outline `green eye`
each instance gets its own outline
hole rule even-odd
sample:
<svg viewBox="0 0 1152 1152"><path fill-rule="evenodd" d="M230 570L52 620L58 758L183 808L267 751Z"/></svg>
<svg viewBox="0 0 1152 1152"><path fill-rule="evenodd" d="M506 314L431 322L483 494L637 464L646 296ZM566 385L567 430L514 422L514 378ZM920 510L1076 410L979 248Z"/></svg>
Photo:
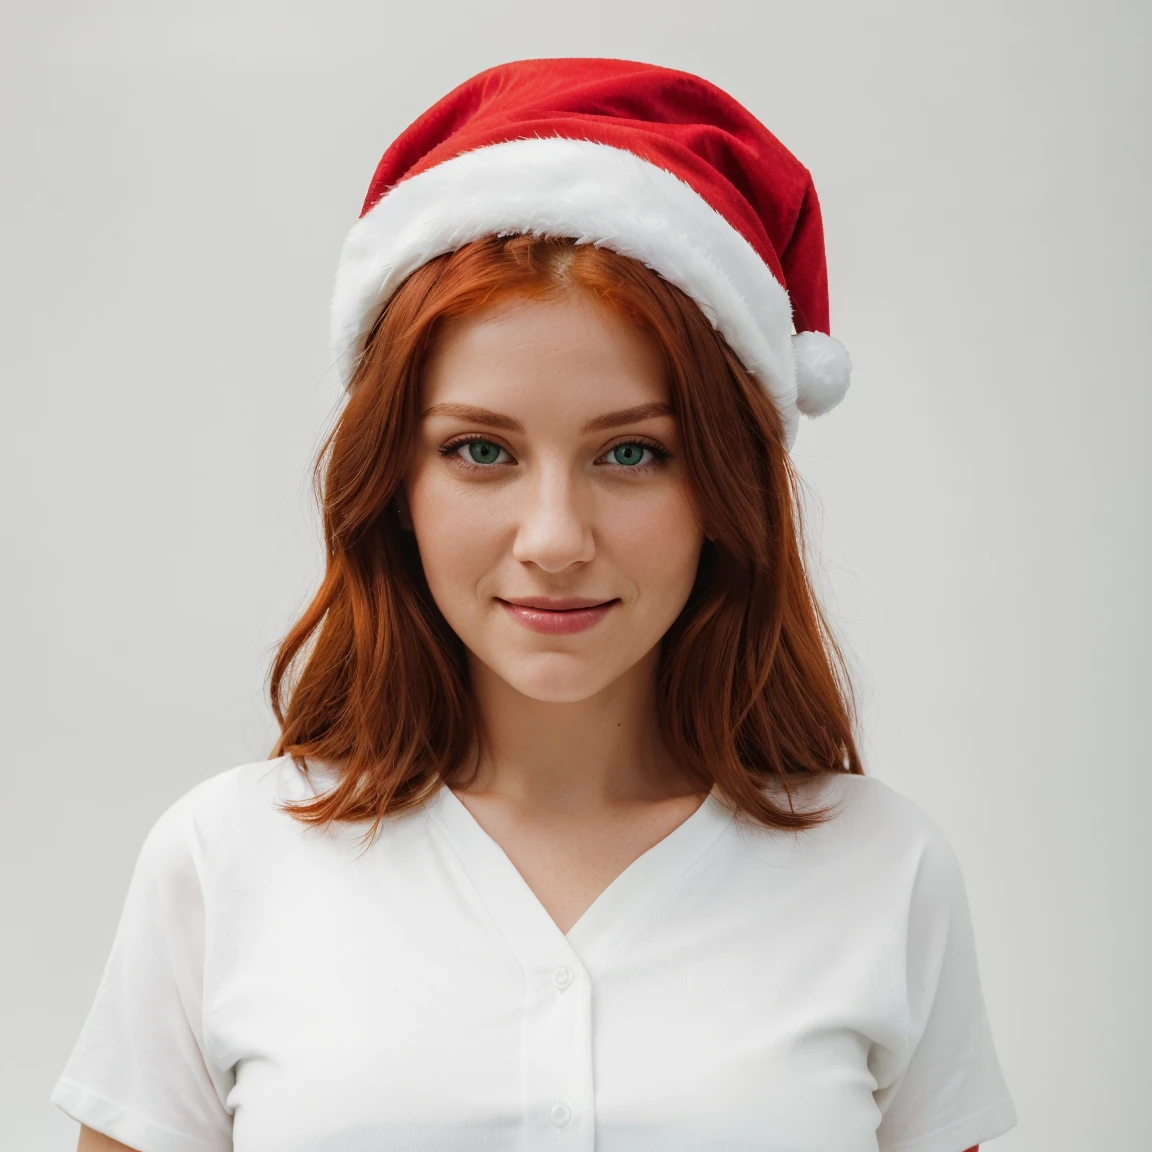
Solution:
<svg viewBox="0 0 1152 1152"><path fill-rule="evenodd" d="M619 444L612 449L610 454L615 463L626 466L633 466L639 464L643 457L645 446L640 444L630 443Z"/></svg>
<svg viewBox="0 0 1152 1152"><path fill-rule="evenodd" d="M495 463L501 453L501 448L492 442L480 440L470 442L467 446L468 454L472 461L478 464L490 464Z"/></svg>

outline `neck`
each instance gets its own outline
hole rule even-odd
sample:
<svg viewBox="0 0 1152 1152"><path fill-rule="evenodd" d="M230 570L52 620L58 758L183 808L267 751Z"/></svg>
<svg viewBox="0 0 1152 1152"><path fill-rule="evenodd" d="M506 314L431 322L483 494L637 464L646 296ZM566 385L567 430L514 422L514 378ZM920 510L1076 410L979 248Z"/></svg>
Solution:
<svg viewBox="0 0 1152 1152"><path fill-rule="evenodd" d="M655 686L658 652L652 653L612 684L589 698L571 703L544 702L523 695L477 660L470 661L470 679L480 729L479 768L467 791L498 795L520 806L573 814L629 802L666 799L692 790L678 774L658 733Z"/></svg>

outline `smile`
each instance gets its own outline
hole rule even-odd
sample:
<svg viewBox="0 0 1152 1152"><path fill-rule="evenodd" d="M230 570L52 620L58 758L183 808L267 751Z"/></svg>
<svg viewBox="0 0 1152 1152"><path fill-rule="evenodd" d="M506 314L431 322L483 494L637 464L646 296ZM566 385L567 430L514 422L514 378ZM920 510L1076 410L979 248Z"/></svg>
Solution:
<svg viewBox="0 0 1152 1152"><path fill-rule="evenodd" d="M521 625L535 632L554 634L570 634L588 629L603 619L620 600L596 601L572 597L564 598L532 597L517 601L497 600L501 607Z"/></svg>

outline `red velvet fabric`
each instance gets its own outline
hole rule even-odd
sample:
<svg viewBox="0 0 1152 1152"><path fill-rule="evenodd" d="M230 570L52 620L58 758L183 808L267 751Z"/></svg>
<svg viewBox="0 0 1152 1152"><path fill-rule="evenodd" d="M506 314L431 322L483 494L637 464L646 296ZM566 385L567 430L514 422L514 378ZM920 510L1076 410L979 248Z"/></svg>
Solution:
<svg viewBox="0 0 1152 1152"><path fill-rule="evenodd" d="M747 239L791 296L796 329L828 332L828 295L821 213L809 171L749 111L720 89L695 75L647 64L609 59L546 59L514 62L484 71L457 87L411 124L389 148L377 167L364 202L362 216L396 183L464 152L515 139L549 137L589 140L629 151L681 178Z"/></svg>

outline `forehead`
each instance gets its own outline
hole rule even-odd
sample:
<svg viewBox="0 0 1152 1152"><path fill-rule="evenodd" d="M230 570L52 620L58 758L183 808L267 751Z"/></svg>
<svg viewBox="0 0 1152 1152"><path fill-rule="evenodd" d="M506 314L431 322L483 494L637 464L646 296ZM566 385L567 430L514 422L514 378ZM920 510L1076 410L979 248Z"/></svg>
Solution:
<svg viewBox="0 0 1152 1152"><path fill-rule="evenodd" d="M475 404L516 414L542 408L583 420L593 411L669 400L664 358L654 338L617 312L578 292L551 300L513 298L447 323L437 336L421 376L421 409L444 403Z"/></svg>

